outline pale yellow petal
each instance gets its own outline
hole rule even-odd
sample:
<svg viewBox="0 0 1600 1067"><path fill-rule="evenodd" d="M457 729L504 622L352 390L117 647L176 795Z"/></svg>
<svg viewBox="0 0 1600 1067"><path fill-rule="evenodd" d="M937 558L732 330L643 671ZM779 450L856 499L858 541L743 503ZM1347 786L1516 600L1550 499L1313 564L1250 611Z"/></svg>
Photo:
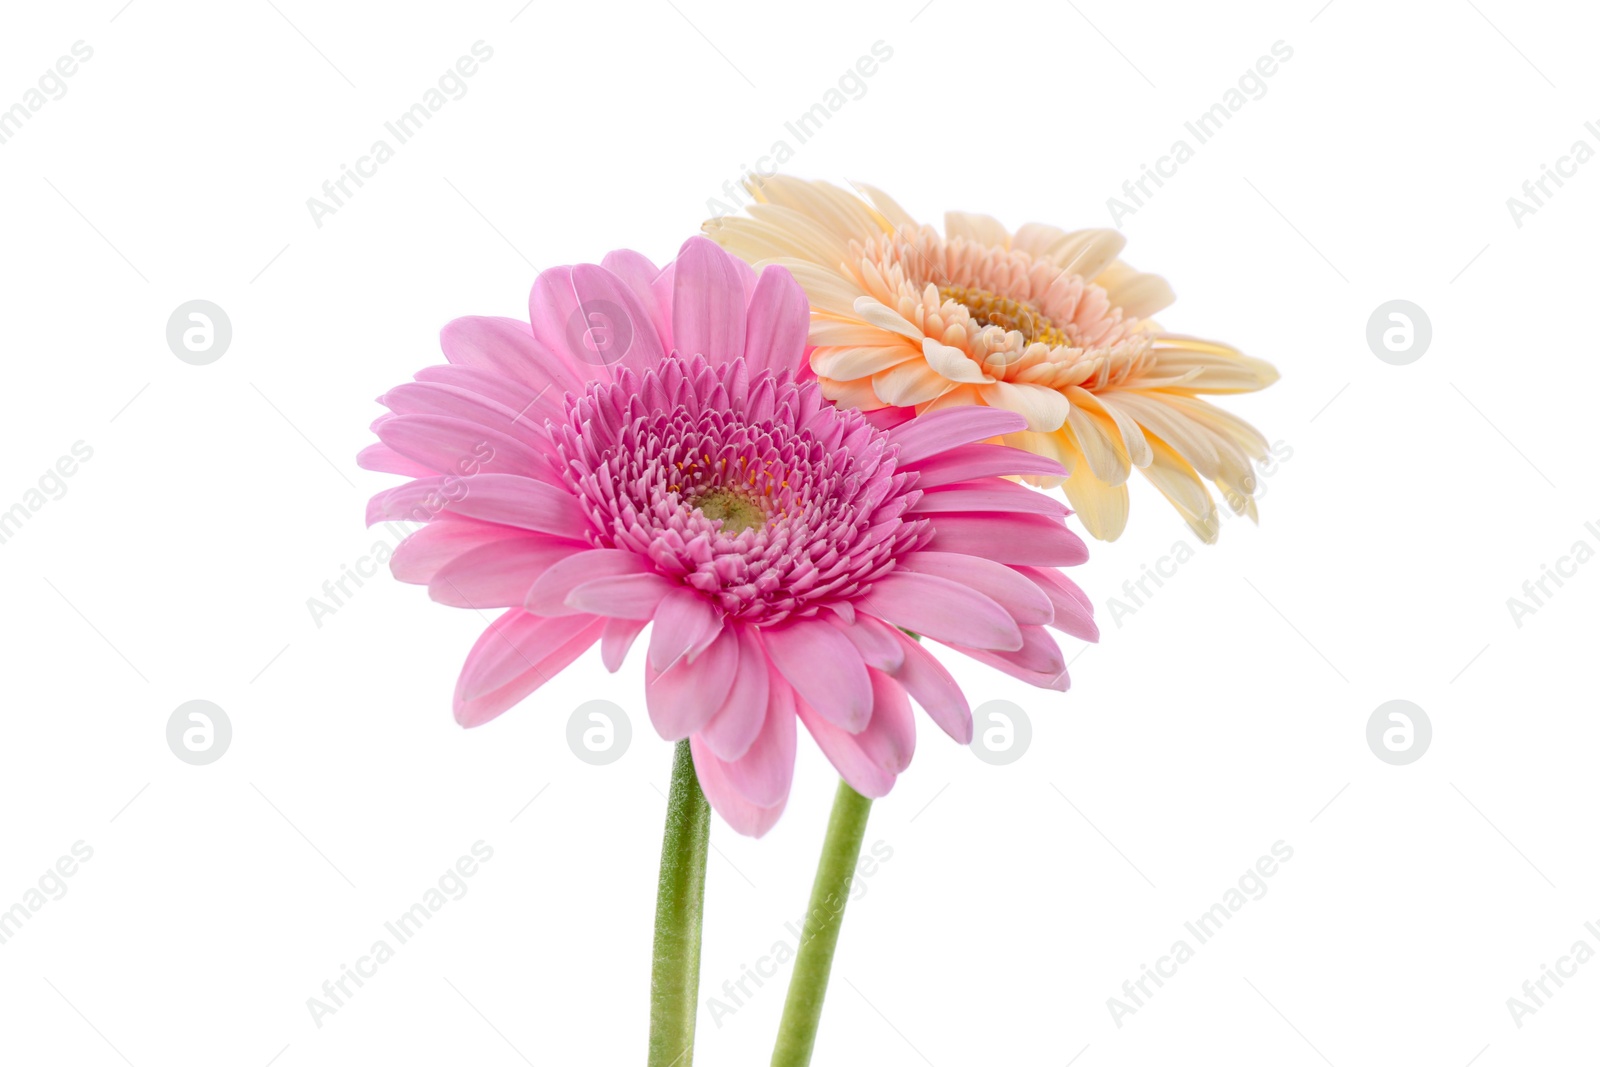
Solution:
<svg viewBox="0 0 1600 1067"><path fill-rule="evenodd" d="M1133 465L1139 467L1147 466L1151 461L1151 453L1137 420L1118 406L1115 401L1119 394L1115 391L1102 395L1094 394L1073 385L1065 391L1068 400L1073 404L1104 415L1113 422L1121 436L1124 449Z"/></svg>
<svg viewBox="0 0 1600 1067"><path fill-rule="evenodd" d="M853 239L860 239L881 228L873 210L861 199L825 182L804 180L781 175L755 180L750 185L751 192L763 203L783 208L824 228L836 239L845 243Z"/></svg>
<svg viewBox="0 0 1600 1067"><path fill-rule="evenodd" d="M1093 282L1104 289L1112 304L1123 311L1126 316L1142 319L1148 319L1171 305L1176 298L1168 283L1158 275L1142 273L1117 260L1093 277Z"/></svg>
<svg viewBox="0 0 1600 1067"><path fill-rule="evenodd" d="M916 229L919 224L893 199L875 187L861 182L851 182L852 187L864 194L889 224L888 229Z"/></svg>
<svg viewBox="0 0 1600 1067"><path fill-rule="evenodd" d="M1179 511L1191 528L1207 543L1215 543L1219 529L1217 513L1209 491L1190 465L1158 438L1149 437L1153 458L1151 465L1143 469L1144 475Z"/></svg>
<svg viewBox="0 0 1600 1067"><path fill-rule="evenodd" d="M1114 261L1127 241L1119 231L1112 229L1092 229L1073 232L1055 247L1053 256L1064 273L1077 275L1092 280Z"/></svg>
<svg viewBox="0 0 1600 1067"><path fill-rule="evenodd" d="M959 238L989 247L1009 248L1010 232L996 219L987 215L951 211L945 214L945 236L950 239Z"/></svg>
<svg viewBox="0 0 1600 1067"><path fill-rule="evenodd" d="M864 347L817 347L811 355L811 366L818 375L843 381L871 376L908 360L920 358L920 353L913 347L902 343L886 346Z"/></svg>
<svg viewBox="0 0 1600 1067"><path fill-rule="evenodd" d="M924 356L929 367L951 382L987 383L993 381L965 351L942 343L932 338L924 338L922 343Z"/></svg>
<svg viewBox="0 0 1600 1067"><path fill-rule="evenodd" d="M1126 481L1131 467L1131 460L1122 446L1120 434L1110 420L1077 406L1071 406L1066 426L1074 443L1097 478L1112 485L1119 485Z"/></svg>
<svg viewBox="0 0 1600 1067"><path fill-rule="evenodd" d="M1097 478L1086 463L1078 464L1072 475L1063 482L1061 487L1070 505L1088 532L1097 539L1104 541L1114 541L1124 532L1129 512L1129 493L1126 485L1108 485Z"/></svg>
<svg viewBox="0 0 1600 1067"><path fill-rule="evenodd" d="M1219 469L1219 457L1214 438L1204 427L1173 406L1164 402L1160 395L1123 391L1116 396L1117 405L1136 419L1141 425L1165 441L1204 477L1215 478Z"/></svg>
<svg viewBox="0 0 1600 1067"><path fill-rule="evenodd" d="M897 406L915 406L932 400L953 388L953 383L927 366L924 361L912 360L877 374L871 379L874 391L878 398L886 404Z"/></svg>
<svg viewBox="0 0 1600 1067"><path fill-rule="evenodd" d="M853 303L853 310L861 319L880 329L900 335L920 344L925 339L921 330L896 312L869 296L861 296Z"/></svg>
<svg viewBox="0 0 1600 1067"><path fill-rule="evenodd" d="M1071 407L1067 399L1058 391L1038 386L1000 381L980 387L980 393L989 406L1004 408L1019 413L1027 419L1029 430L1042 433L1050 433L1059 430L1068 417Z"/></svg>

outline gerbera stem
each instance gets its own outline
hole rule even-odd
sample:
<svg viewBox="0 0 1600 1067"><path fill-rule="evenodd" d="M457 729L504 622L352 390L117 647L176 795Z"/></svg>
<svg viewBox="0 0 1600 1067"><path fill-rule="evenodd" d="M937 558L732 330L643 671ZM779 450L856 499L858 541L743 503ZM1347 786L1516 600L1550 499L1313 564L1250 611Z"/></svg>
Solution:
<svg viewBox="0 0 1600 1067"><path fill-rule="evenodd" d="M659 874L652 968L649 1067L691 1067L697 1008L706 866L709 846L710 808L696 778L689 740L681 740L675 748Z"/></svg>
<svg viewBox="0 0 1600 1067"><path fill-rule="evenodd" d="M845 907L858 863L872 801L840 781L836 795L814 883L772 1061L772 1067L808 1067L811 1058Z"/></svg>

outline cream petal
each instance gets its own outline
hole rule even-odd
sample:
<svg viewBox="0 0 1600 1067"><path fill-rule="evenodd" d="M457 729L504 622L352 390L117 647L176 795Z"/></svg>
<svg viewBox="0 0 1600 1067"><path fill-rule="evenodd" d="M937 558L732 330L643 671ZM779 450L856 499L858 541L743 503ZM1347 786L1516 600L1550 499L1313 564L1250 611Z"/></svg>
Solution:
<svg viewBox="0 0 1600 1067"><path fill-rule="evenodd" d="M1120 436L1114 424L1085 408L1073 406L1066 424L1075 445L1083 454L1087 465L1097 478L1111 485L1120 485L1126 481L1131 467L1131 460L1120 444Z"/></svg>
<svg viewBox="0 0 1600 1067"><path fill-rule="evenodd" d="M822 315L815 315L812 319L809 334L809 344L816 346L861 346L866 347L896 345L902 342L897 335L855 320L845 321Z"/></svg>
<svg viewBox="0 0 1600 1067"><path fill-rule="evenodd" d="M709 219L702 224L702 232L725 249L757 266L778 257L797 257L810 262L813 258L810 248L803 243L793 241L783 231L753 219L740 216Z"/></svg>
<svg viewBox="0 0 1600 1067"><path fill-rule="evenodd" d="M1176 298L1168 283L1160 276L1142 273L1117 261L1093 278L1094 282L1105 290L1112 304L1122 310L1125 315L1145 320L1171 305Z"/></svg>
<svg viewBox="0 0 1600 1067"><path fill-rule="evenodd" d="M819 376L844 381L871 376L919 356L918 350L900 341L892 345L851 347L817 347L811 357L811 366Z"/></svg>
<svg viewBox="0 0 1600 1067"><path fill-rule="evenodd" d="M890 225L885 229L916 229L918 224L895 200L877 188L865 183L851 181L851 186L866 196L873 206Z"/></svg>
<svg viewBox="0 0 1600 1067"><path fill-rule="evenodd" d="M1069 235L1063 230L1057 227L1041 223L1027 223L1018 229L1011 239L1011 247L1016 250L1025 252L1036 259L1050 258L1055 248L1066 240Z"/></svg>
<svg viewBox="0 0 1600 1067"><path fill-rule="evenodd" d="M1114 229L1090 229L1072 232L1055 248L1054 257L1065 273L1077 275L1086 279L1094 279L1113 262L1126 243L1126 239L1121 232Z"/></svg>
<svg viewBox="0 0 1600 1067"><path fill-rule="evenodd" d="M898 334L920 344L924 338L922 331L895 311L869 296L863 296L856 299L852 308L858 316L872 325L884 330Z"/></svg>
<svg viewBox="0 0 1600 1067"><path fill-rule="evenodd" d="M930 368L924 362L912 360L873 376L872 381L874 393L884 404L906 407L927 403L947 392L953 387L950 381Z"/></svg>
<svg viewBox="0 0 1600 1067"><path fill-rule="evenodd" d="M834 237L847 242L853 239L861 239L873 230L881 228L879 220L864 201L826 182L804 180L781 175L751 179L746 186L758 200L790 211L823 227Z"/></svg>
<svg viewBox="0 0 1600 1067"><path fill-rule="evenodd" d="M1071 407L1067 398L1057 391L1040 386L1000 381L981 387L980 392L990 406L1001 407L1017 412L1028 420L1028 429L1035 432L1049 433L1059 429L1068 417Z"/></svg>
<svg viewBox="0 0 1600 1067"><path fill-rule="evenodd" d="M1126 485L1108 485L1094 476L1087 463L1080 463L1061 487L1076 515L1090 534L1101 541L1114 541L1124 532L1129 512L1129 493Z"/></svg>
<svg viewBox="0 0 1600 1067"><path fill-rule="evenodd" d="M999 221L988 215L949 211L945 216L945 236L951 239L959 238L992 248L1008 248L1010 244L1010 233Z"/></svg>
<svg viewBox="0 0 1600 1067"><path fill-rule="evenodd" d="M769 262L786 267L805 291L811 303L813 312L825 312L843 320L852 321L860 319L854 310L854 303L862 294L860 288L836 271L823 268L809 261L791 258L778 258Z"/></svg>
<svg viewBox="0 0 1600 1067"><path fill-rule="evenodd" d="M1006 444L1058 462L1069 474L1082 464L1082 455L1072 442L1070 434L1064 430L1051 433L1038 433L1031 431L1021 431L1004 435L1002 441ZM1055 484L1059 484L1060 479L1054 479Z"/></svg>
<svg viewBox="0 0 1600 1067"><path fill-rule="evenodd" d="M1180 513L1188 524L1205 543L1215 543L1219 530L1215 506L1209 492L1192 467L1162 441L1153 437L1149 439L1153 455L1152 463L1141 472Z"/></svg>
<svg viewBox="0 0 1600 1067"><path fill-rule="evenodd" d="M1073 385L1064 392L1071 403L1106 416L1114 424L1121 435L1123 447L1135 467L1146 467L1151 461L1151 453L1137 420L1114 402L1119 393L1115 391L1105 394L1097 395Z"/></svg>
<svg viewBox="0 0 1600 1067"><path fill-rule="evenodd" d="M924 338L922 342L924 356L928 366L951 382L986 383L993 381L965 351L941 343L932 338Z"/></svg>
<svg viewBox="0 0 1600 1067"><path fill-rule="evenodd" d="M864 411L876 410L887 406L874 391L873 380L866 378L844 381L839 381L827 378L819 378L819 387L824 398L838 406L849 409Z"/></svg>
<svg viewBox="0 0 1600 1067"><path fill-rule="evenodd" d="M1148 394L1125 391L1117 396L1117 405L1138 420L1140 424L1164 440L1205 478L1215 478L1219 470L1219 456L1213 436L1200 424L1169 404L1158 394Z"/></svg>
<svg viewBox="0 0 1600 1067"><path fill-rule="evenodd" d="M782 240L800 250L797 254L828 267L838 267L850 258L849 239L820 226L806 215L790 208L772 204L753 204L747 210L753 219L765 224Z"/></svg>

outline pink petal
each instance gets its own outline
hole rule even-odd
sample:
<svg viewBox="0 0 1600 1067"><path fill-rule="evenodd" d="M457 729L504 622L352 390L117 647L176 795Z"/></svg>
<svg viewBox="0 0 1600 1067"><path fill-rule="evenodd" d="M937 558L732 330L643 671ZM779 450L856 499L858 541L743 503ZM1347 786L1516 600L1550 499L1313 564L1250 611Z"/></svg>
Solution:
<svg viewBox="0 0 1600 1067"><path fill-rule="evenodd" d="M973 735L973 724L967 700L952 676L922 644L897 632L905 653L904 664L895 674L896 679L942 730L963 745L970 743Z"/></svg>
<svg viewBox="0 0 1600 1067"><path fill-rule="evenodd" d="M736 760L746 753L758 735L765 720L770 696L769 668L766 654L750 627L737 625L724 631L724 636L734 634L738 644L738 665L726 698L716 713L701 729L699 737L720 760Z"/></svg>
<svg viewBox="0 0 1600 1067"><path fill-rule="evenodd" d="M621 666L633 642L647 624L647 620L608 618L601 637L602 662L608 671L615 673Z"/></svg>
<svg viewBox="0 0 1600 1067"><path fill-rule="evenodd" d="M740 272L732 256L707 238L696 236L685 242L674 265L673 332L676 349L683 355L702 354L714 365L725 363L743 355L745 347L745 296Z"/></svg>
<svg viewBox="0 0 1600 1067"><path fill-rule="evenodd" d="M866 421L877 428L883 430L888 430L910 421L916 417L916 409L912 407L901 407L885 406L869 410L863 409L863 416Z"/></svg>
<svg viewBox="0 0 1600 1067"><path fill-rule="evenodd" d="M896 776L866 754L856 742L856 735L848 732L829 722L802 701L797 706L797 713L818 746L847 784L864 796L875 799L887 795L894 785Z"/></svg>
<svg viewBox="0 0 1600 1067"><path fill-rule="evenodd" d="M985 477L1032 475L1050 477L1065 477L1066 471L1056 461L1010 446L986 444L971 444L955 448L928 459L904 465L919 472L917 486L922 489Z"/></svg>
<svg viewBox="0 0 1600 1067"><path fill-rule="evenodd" d="M450 322L441 330L441 348L451 363L488 371L499 377L540 390L551 385L559 393L573 392L581 388L582 380L546 346L537 341L529 324L514 319L494 317L464 317Z"/></svg>
<svg viewBox="0 0 1600 1067"><path fill-rule="evenodd" d="M762 638L769 658L793 687L802 702L809 705L827 721L850 733L860 732L866 726L871 715L872 691L865 664L852 641L832 625L821 621L801 621L793 624L763 629Z"/></svg>
<svg viewBox="0 0 1600 1067"><path fill-rule="evenodd" d="M809 321L809 303L803 290L786 269L775 265L766 267L760 274L748 308L744 354L752 375L764 370L798 372L804 364Z"/></svg>
<svg viewBox="0 0 1600 1067"><path fill-rule="evenodd" d="M1100 635L1094 619L1092 604L1075 584L1056 571L1029 567L1018 567L1018 571L1033 580L1050 599L1054 610L1053 627L1088 642L1097 642Z"/></svg>
<svg viewBox="0 0 1600 1067"><path fill-rule="evenodd" d="M659 672L648 662L646 669L646 704L653 726L665 740L680 740L697 732L715 714L734 679L739 659L737 636L724 630L696 658L677 658L668 670Z"/></svg>
<svg viewBox="0 0 1600 1067"><path fill-rule="evenodd" d="M590 531L589 520L571 493L544 482L504 473L482 473L467 479L456 479L465 486L464 496L448 505L452 513L579 540L586 539Z"/></svg>
<svg viewBox="0 0 1600 1067"><path fill-rule="evenodd" d="M366 520L368 527L380 521L403 521L426 523L440 517L464 491L465 480L454 475L420 478L377 494L369 500L366 511Z"/></svg>
<svg viewBox="0 0 1600 1067"><path fill-rule="evenodd" d="M1022 639L1016 622L1007 611L992 599L966 586L944 578L899 569L874 582L867 595L857 601L858 608L892 624L922 635L978 647L1015 649L1021 646Z"/></svg>
<svg viewBox="0 0 1600 1067"><path fill-rule="evenodd" d="M668 594L681 587L656 574L643 573L594 580L578 586L569 592L565 603L579 611L614 618L647 621L654 617L657 607Z"/></svg>
<svg viewBox="0 0 1600 1067"><path fill-rule="evenodd" d="M1026 418L1012 411L982 406L963 406L946 408L928 412L887 434L889 440L899 446L899 462L909 464L941 454L953 448L1026 429Z"/></svg>
<svg viewBox="0 0 1600 1067"><path fill-rule="evenodd" d="M591 549L570 554L546 569L531 586L525 589L525 600L519 603L530 613L547 616L569 615L579 613L567 604L567 597L576 587L596 578L653 572L648 560L632 552L615 549Z"/></svg>
<svg viewBox="0 0 1600 1067"><path fill-rule="evenodd" d="M552 566L581 550L572 544L531 537L496 541L468 551L441 567L429 585L429 597L443 604L474 609L520 607L533 583Z"/></svg>
<svg viewBox="0 0 1600 1067"><path fill-rule="evenodd" d="M562 402L566 392L558 387L546 385L536 387L501 377L493 372L467 366L440 365L425 368L413 376L417 382L440 385L462 390L495 402L518 413L518 424L524 423L541 430L546 421L560 418L564 410Z"/></svg>
<svg viewBox="0 0 1600 1067"><path fill-rule="evenodd" d="M365 447L356 456L358 466L366 470L401 475L411 478L430 477L438 472L400 455L387 445L380 442Z"/></svg>
<svg viewBox="0 0 1600 1067"><path fill-rule="evenodd" d="M466 727L481 724L522 699L581 654L599 638L603 625L599 619L543 619L514 608L499 616L481 636L468 654L457 684L454 703L457 721Z"/></svg>
<svg viewBox="0 0 1600 1067"><path fill-rule="evenodd" d="M728 781L724 764L697 738L691 738L691 750L700 787L714 810L737 832L746 836L761 837L773 826L781 815L787 799L769 808L762 808L747 801Z"/></svg>
<svg viewBox="0 0 1600 1067"><path fill-rule="evenodd" d="M642 371L658 366L665 353L648 307L624 281L603 267L583 263L573 268L572 285L581 308L581 315L568 330L573 334L568 345L579 350L579 357L592 366L612 368L623 366Z"/></svg>
<svg viewBox="0 0 1600 1067"><path fill-rule="evenodd" d="M917 514L955 512L1020 512L1037 514L1060 519L1070 514L1070 510L1061 502L1053 497L1024 485L997 478L989 478L975 481L956 483L926 490L910 511Z"/></svg>
<svg viewBox="0 0 1600 1067"><path fill-rule="evenodd" d="M873 684L874 704L871 722L861 733L847 736L871 763L893 775L898 775L910 765L915 749L915 724L910 702L904 689L890 675L874 670L869 672Z"/></svg>
<svg viewBox="0 0 1600 1067"><path fill-rule="evenodd" d="M396 452L437 472L469 476L479 473L526 474L548 469L544 448L532 446L510 435L464 419L433 415L396 415L383 420L377 429L381 440Z"/></svg>
<svg viewBox="0 0 1600 1067"><path fill-rule="evenodd" d="M721 616L703 593L683 587L676 587L662 598L655 612L648 654L650 665L658 671L665 671L680 658L693 655L713 640L721 629Z"/></svg>
<svg viewBox="0 0 1600 1067"><path fill-rule="evenodd" d="M570 551L581 551L584 546L575 542L562 541L516 528L480 522L476 520L447 518L429 524L410 534L395 550L390 560L391 573L400 581L416 584L429 584L442 566L481 546L509 540L525 540L534 544L566 545Z"/></svg>
<svg viewBox="0 0 1600 1067"><path fill-rule="evenodd" d="M1020 650L1000 652L963 647L954 643L950 646L970 657L1038 687L1066 691L1070 685L1065 662L1059 647L1042 626L1023 626L1024 647Z"/></svg>
<svg viewBox="0 0 1600 1067"><path fill-rule="evenodd" d="M943 578L971 588L997 603L1019 624L1049 624L1055 613L1050 598L1029 578L1008 567L989 560L969 555L932 551L910 553L899 561L897 569Z"/></svg>
<svg viewBox="0 0 1600 1067"><path fill-rule="evenodd" d="M1083 541L1060 521L1029 514L986 515L948 514L934 517L934 536L927 547L934 550L968 554L1016 565L1057 566L1081 564L1088 559L1088 550Z"/></svg>
<svg viewBox="0 0 1600 1067"><path fill-rule="evenodd" d="M638 296L641 305L647 308L662 348L668 351L672 349L670 326L671 307L670 300L663 302L654 290L654 283L662 272L648 259L638 252L623 249L608 253L600 262L603 267L614 274Z"/></svg>
<svg viewBox="0 0 1600 1067"><path fill-rule="evenodd" d="M783 680L772 677L761 729L755 741L740 758L725 763L724 768L729 783L747 801L761 807L769 807L782 803L789 794L794 770L797 734L793 692Z"/></svg>
<svg viewBox="0 0 1600 1067"><path fill-rule="evenodd" d="M852 641L867 666L893 673L903 663L904 654L893 628L885 625L870 616L859 615L853 621L833 620L833 624Z"/></svg>
<svg viewBox="0 0 1600 1067"><path fill-rule="evenodd" d="M586 360L587 351L582 348L582 339L588 324L585 319L572 283L573 267L557 266L542 270L536 279L529 298L530 321L535 339L556 356L565 373L564 383L585 383L594 378L598 363ZM563 391L569 393L582 391L582 385L565 387Z"/></svg>
<svg viewBox="0 0 1600 1067"><path fill-rule="evenodd" d="M397 415L418 415L439 416L463 420L514 438L541 455L550 450L550 442L542 424L522 416L517 409L464 386L430 381L415 381L400 384L383 395L379 401Z"/></svg>

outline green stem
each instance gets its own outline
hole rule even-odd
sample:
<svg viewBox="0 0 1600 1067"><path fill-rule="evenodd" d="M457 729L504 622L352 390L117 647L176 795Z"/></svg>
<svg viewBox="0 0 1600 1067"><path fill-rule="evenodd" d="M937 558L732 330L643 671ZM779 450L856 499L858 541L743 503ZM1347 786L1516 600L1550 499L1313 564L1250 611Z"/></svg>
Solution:
<svg viewBox="0 0 1600 1067"><path fill-rule="evenodd" d="M806 1067L810 1063L844 911L858 862L872 802L841 781L838 787L815 880L772 1060L771 1067Z"/></svg>
<svg viewBox="0 0 1600 1067"><path fill-rule="evenodd" d="M653 950L649 1067L691 1067L697 1010L706 865L709 846L710 808L696 778L688 740L676 743L661 857Z"/></svg>

